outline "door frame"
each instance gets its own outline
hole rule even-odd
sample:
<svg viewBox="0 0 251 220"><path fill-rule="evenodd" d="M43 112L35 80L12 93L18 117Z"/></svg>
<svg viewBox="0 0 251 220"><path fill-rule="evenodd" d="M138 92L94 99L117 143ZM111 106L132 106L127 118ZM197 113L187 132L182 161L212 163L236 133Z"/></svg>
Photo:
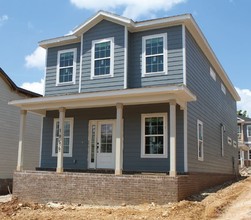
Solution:
<svg viewBox="0 0 251 220"><path fill-rule="evenodd" d="M114 169L115 167L115 150L116 146L115 145L116 127L116 119L102 119L100 120L89 120L88 131L88 155L87 159L88 169L97 169L97 144L98 140L99 124L102 123L112 123L113 127L112 136L113 134L112 147L112 151L114 164L114 168L111 169ZM92 137L92 128L93 124L95 126L95 130L94 143L95 141L94 148L94 162L91 162L91 153Z"/></svg>

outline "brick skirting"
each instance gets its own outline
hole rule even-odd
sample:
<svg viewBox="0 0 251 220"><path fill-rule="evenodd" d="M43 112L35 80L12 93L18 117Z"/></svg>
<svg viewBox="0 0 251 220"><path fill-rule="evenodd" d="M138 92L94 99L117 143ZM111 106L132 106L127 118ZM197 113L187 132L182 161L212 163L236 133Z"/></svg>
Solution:
<svg viewBox="0 0 251 220"><path fill-rule="evenodd" d="M157 175L139 175L141 174L116 176L112 174L80 173L71 173L67 172L60 174L54 172L40 171L25 171L21 172L15 172L13 182L13 195L17 197L22 201L29 201L41 203L45 203L50 201L57 202L108 205L119 205L123 203L130 204L136 204L149 203L153 202L159 204L165 204L169 202L177 202L208 187L219 184L220 184L235 177L232 175L210 174L197 174L183 175L175 177L170 177L167 175L155 174Z"/></svg>
<svg viewBox="0 0 251 220"><path fill-rule="evenodd" d="M12 193L12 189L13 179L0 179L0 195L5 195L10 193L11 191Z"/></svg>

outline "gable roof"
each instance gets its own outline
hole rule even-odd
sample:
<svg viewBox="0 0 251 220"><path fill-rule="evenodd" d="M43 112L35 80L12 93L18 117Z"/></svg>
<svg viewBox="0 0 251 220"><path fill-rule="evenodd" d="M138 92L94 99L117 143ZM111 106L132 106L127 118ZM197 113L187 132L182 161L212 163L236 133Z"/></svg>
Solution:
<svg viewBox="0 0 251 220"><path fill-rule="evenodd" d="M3 70L0 66L0 76L12 90L25 95L28 97L41 97L41 95L30 91L19 87L15 84Z"/></svg>
<svg viewBox="0 0 251 220"><path fill-rule="evenodd" d="M43 41L39 42L40 46L46 49L52 47L73 43L81 41L81 35L87 31L98 23L104 19L124 26L131 32L135 32L154 29L158 29L164 27L179 25L184 25L189 31L218 74L236 101L240 101L240 97L220 63L205 37L191 14L186 14L174 16L142 21L136 22L130 19L111 13L104 11L100 11L83 23L74 29L71 35L64 36Z"/></svg>
<svg viewBox="0 0 251 220"><path fill-rule="evenodd" d="M251 123L251 118L243 116L244 115L237 115L237 121L240 123Z"/></svg>

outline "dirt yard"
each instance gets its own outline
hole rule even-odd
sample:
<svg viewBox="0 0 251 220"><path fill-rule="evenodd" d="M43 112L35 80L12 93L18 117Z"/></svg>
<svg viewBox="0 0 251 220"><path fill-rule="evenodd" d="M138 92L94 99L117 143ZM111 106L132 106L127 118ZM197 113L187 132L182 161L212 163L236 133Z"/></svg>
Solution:
<svg viewBox="0 0 251 220"><path fill-rule="evenodd" d="M189 219L193 220L212 219L236 219L251 219L251 177L248 178L227 186L225 185L211 189L199 195L193 197L188 201L182 201L178 203L172 203L164 205L148 204L144 204L136 206L130 206L122 203L121 206L100 206L72 205L49 203L45 205L30 203L22 203L15 199L9 201L7 196L5 202L0 200L0 220L10 219L27 220L27 219L40 220L44 220L81 219L120 219L153 219L180 220Z"/></svg>

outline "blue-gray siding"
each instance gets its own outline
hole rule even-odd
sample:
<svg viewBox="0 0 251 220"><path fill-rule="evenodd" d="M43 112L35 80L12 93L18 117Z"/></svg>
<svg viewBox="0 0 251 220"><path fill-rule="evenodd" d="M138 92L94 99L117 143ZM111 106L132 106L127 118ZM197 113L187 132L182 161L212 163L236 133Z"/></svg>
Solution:
<svg viewBox="0 0 251 220"><path fill-rule="evenodd" d="M83 36L83 55L82 53L83 58L82 75L81 88L81 92L93 92L100 91L109 90L124 89L124 44L125 46L124 37L124 26L119 25L106 20L103 20L95 26L86 32ZM114 37L114 77L102 77L90 79L91 75L91 56L92 40L101 40L107 38L111 38L109 37Z"/></svg>
<svg viewBox="0 0 251 220"><path fill-rule="evenodd" d="M183 83L183 70L182 39L182 26L176 26L172 27L140 32L132 33L129 34L129 46L128 69L128 88L136 88L140 87L153 86L175 84L179 84ZM156 34L160 34L162 33L167 33L167 52L168 50L167 58L168 74L152 74L148 76L142 78L142 37Z"/></svg>
<svg viewBox="0 0 251 220"><path fill-rule="evenodd" d="M57 47L49 48L47 52L47 63L46 70L45 89L45 96L60 95L74 93L78 93L79 84L79 80L80 60L80 43L74 43L76 44L71 44ZM76 63L77 61L76 68L76 80L75 84L61 85L56 86L56 82L57 68L58 51L63 50L70 49L74 49L72 48L77 48L77 56Z"/></svg>
<svg viewBox="0 0 251 220"><path fill-rule="evenodd" d="M237 155L238 149L228 145L227 138L229 137L233 140L237 141L236 105L236 102L227 89L226 96L221 90L221 80L217 74L216 81L210 76L210 63L201 50L187 29L186 32L186 53L187 87L197 96L197 101L195 102L188 103L188 172L203 172L226 173L233 173L232 161L232 157L234 157L235 167L237 167ZM204 161L198 161L197 136L197 119L203 122L204 130ZM224 142L224 157L221 156L221 124L225 125Z"/></svg>
<svg viewBox="0 0 251 220"><path fill-rule="evenodd" d="M141 114L144 113L169 112L169 104L156 104L154 105L124 106L124 113L124 170L131 171L154 171L165 172L169 171L169 157L165 159L149 159L140 157L141 143ZM69 110L66 113L66 117L74 117L73 156L64 158L64 168L81 169L87 169L88 141L88 126L89 120L114 119L116 118L116 107L108 107L106 108L85 109ZM56 167L57 159L56 157L52 157L52 146L53 124L53 120L58 117L58 112L53 111L47 112L47 116L44 120L42 148L42 160L41 167L46 168ZM184 150L183 143L184 145L183 130L183 112L177 106L177 168L179 172L183 172L184 164L183 160L184 156ZM169 130L169 119L168 122L168 132Z"/></svg>

